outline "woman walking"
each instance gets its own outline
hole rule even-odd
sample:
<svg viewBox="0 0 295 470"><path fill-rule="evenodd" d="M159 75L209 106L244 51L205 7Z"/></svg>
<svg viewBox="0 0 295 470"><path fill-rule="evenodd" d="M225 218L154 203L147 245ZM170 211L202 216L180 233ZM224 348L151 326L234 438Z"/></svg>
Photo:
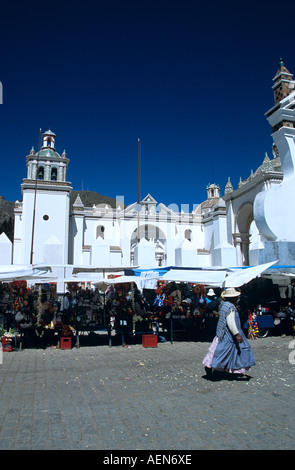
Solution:
<svg viewBox="0 0 295 470"><path fill-rule="evenodd" d="M219 317L216 332L216 336L211 344L208 352L203 361L207 374L211 375L213 371L220 371L231 374L238 374L242 375L249 371L251 366L255 365L255 358L248 342L242 330L239 315L235 305L239 297L240 293L233 288L228 288L221 294L222 300L219 309Z"/></svg>

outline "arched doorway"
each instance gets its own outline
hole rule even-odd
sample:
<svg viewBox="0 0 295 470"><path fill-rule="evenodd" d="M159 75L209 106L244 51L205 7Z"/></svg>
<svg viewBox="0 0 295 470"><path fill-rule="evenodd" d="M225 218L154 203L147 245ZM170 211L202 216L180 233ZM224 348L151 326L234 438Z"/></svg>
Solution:
<svg viewBox="0 0 295 470"><path fill-rule="evenodd" d="M235 229L233 234L234 242L237 252L237 264L240 266L249 266L249 258L250 232L250 226L254 219L253 210L253 202L246 202L242 204L237 213L235 219Z"/></svg>
<svg viewBox="0 0 295 470"><path fill-rule="evenodd" d="M140 239L141 240L143 238L149 241L154 243L155 251L155 256L158 266L162 266L165 264L166 256L166 237L163 231L158 227L154 225L150 224L143 224L134 230L131 236L130 247L131 261L131 265L133 265L134 255L134 249Z"/></svg>

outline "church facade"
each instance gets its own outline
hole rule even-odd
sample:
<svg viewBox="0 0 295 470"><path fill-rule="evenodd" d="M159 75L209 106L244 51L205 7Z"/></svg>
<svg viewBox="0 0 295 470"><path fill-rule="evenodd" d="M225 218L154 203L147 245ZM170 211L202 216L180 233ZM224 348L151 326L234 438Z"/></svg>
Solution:
<svg viewBox="0 0 295 470"><path fill-rule="evenodd" d="M232 233L233 242L236 247L241 246L237 251L238 256L237 261L238 265L248 264L255 265L277 260L279 265L295 266L295 220L293 202L295 190L295 83L293 76L285 66L281 58L278 71L273 79L274 106L265 113L272 130L273 146L273 157L272 161L266 156L262 165L256 172L251 174L247 181L241 183L236 191L229 191L223 196L227 206L228 233Z"/></svg>
<svg viewBox="0 0 295 470"><path fill-rule="evenodd" d="M36 153L33 148L26 158L27 174L21 185L23 200L15 204L14 246L9 247L9 241L1 234L0 239L0 258L5 254L7 263L8 247L11 254L11 263L16 265L43 264L62 267L66 266L121 268L127 267L154 268L168 266L195 267L220 266L225 267L251 265L277 260L281 263L295 265L295 219L292 207L295 188L294 174L295 160L295 83L292 75L281 62L274 80L275 105L265 115L272 128L273 146L271 159L267 154L259 167L234 189L229 179L222 197L218 184L207 185L207 199L190 212L178 211L157 201L149 193L138 205L137 201L125 208L122 199L117 198L115 208L105 205L86 207L79 196L70 204L71 185L67 177L70 162L65 152L59 154L55 147L56 135L51 131L44 132L41 150Z"/></svg>
<svg viewBox="0 0 295 470"><path fill-rule="evenodd" d="M189 267L219 265L236 265L236 251L227 234L226 221L226 204L220 196L220 189L218 185L212 184L207 186L207 200L189 213L176 211L158 202L149 193L138 205L137 201L126 208L121 198L117 198L115 208L102 204L90 207L84 206L80 196L70 205L71 184L67 179L69 160L64 151L60 156L55 147L56 135L50 130L43 134L42 149L37 154L33 149L26 158L27 176L21 185L23 198L22 202L16 202L14 238L12 260L13 264L28 264L67 265L91 267L128 267L153 268L165 266L178 266Z"/></svg>

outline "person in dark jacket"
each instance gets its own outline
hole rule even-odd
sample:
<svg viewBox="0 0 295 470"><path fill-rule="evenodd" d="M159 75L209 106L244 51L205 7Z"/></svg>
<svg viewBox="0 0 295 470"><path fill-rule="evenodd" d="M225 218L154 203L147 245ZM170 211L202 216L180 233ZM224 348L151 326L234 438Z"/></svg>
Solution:
<svg viewBox="0 0 295 470"><path fill-rule="evenodd" d="M207 306L206 307L206 311L207 313L218 314L218 309L220 304L220 300L215 294L214 290L211 288L210 288L207 294L206 301Z"/></svg>

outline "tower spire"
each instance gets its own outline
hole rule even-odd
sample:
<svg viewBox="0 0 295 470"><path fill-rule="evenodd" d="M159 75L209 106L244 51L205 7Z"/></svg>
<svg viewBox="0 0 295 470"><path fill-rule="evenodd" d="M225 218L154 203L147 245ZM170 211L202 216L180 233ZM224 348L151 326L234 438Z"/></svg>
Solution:
<svg viewBox="0 0 295 470"><path fill-rule="evenodd" d="M286 67L282 58L280 58L279 64L279 68L274 78L273 79L274 85L273 85L275 104L279 103L283 99L289 95L295 88L295 83L293 80L293 76Z"/></svg>

